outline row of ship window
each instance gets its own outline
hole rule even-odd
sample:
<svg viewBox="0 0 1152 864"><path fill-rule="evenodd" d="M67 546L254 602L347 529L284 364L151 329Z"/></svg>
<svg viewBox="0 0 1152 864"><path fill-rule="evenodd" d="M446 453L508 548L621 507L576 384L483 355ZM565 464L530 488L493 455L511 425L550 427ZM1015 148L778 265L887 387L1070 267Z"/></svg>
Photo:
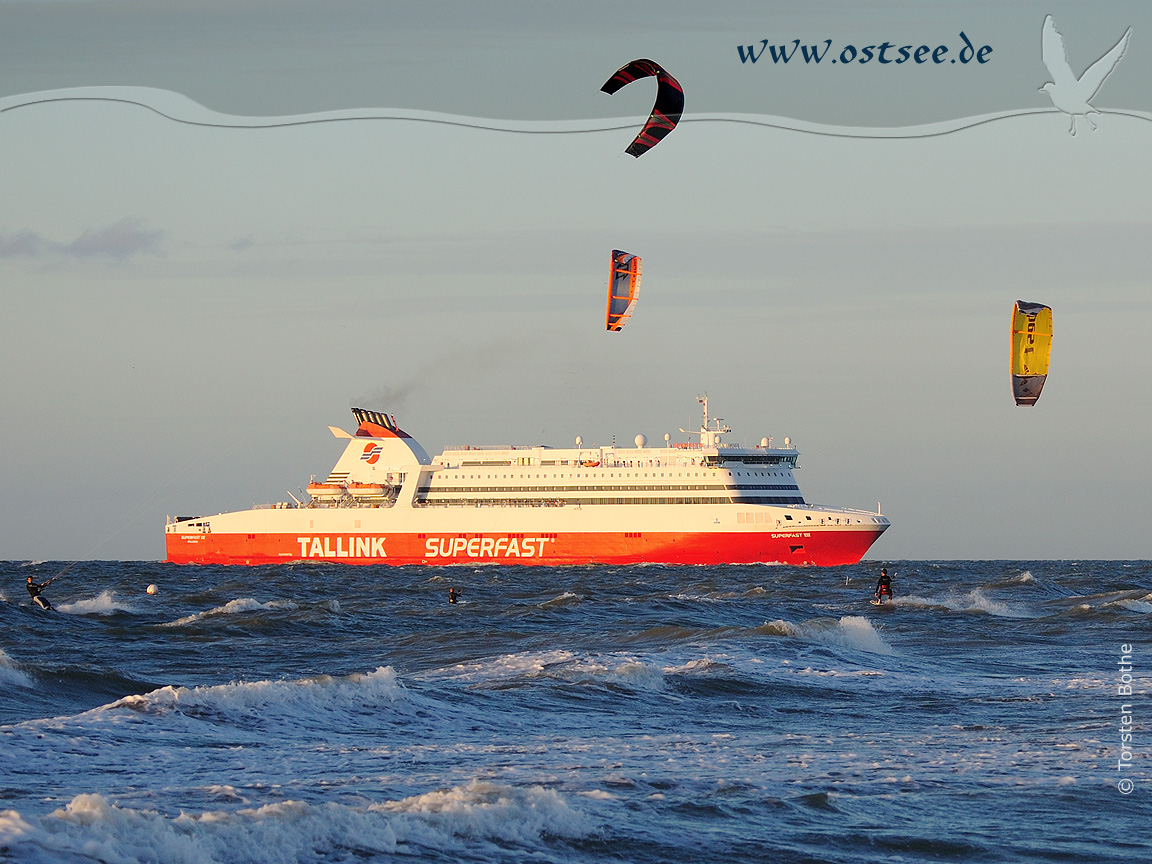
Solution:
<svg viewBox="0 0 1152 864"><path fill-rule="evenodd" d="M457 477L441 475L436 480L451 483L477 479L508 479L510 475L492 475L470 475ZM553 474L529 474L523 475L524 479L555 479L588 476L598 476L603 477L603 471L583 475L579 473ZM736 471L728 471L729 476L788 476L787 472L750 471L746 472ZM674 474L679 477L701 477L701 472L685 472L681 471ZM650 472L622 473L620 477L648 477ZM670 471L662 472L651 471L651 477L673 477L674 473ZM706 472L703 476L715 476L715 472ZM616 473L610 473L608 477L615 477ZM332 476L346 477L346 474ZM512 478L517 478L513 473Z"/></svg>
<svg viewBox="0 0 1152 864"><path fill-rule="evenodd" d="M419 506L526 506L539 507L573 505L652 504L771 504L779 505L804 504L804 498L797 496L766 496L753 498L749 497L667 497L609 497L587 498L486 498L430 497L413 502Z"/></svg>
<svg viewBox="0 0 1152 864"><path fill-rule="evenodd" d="M636 485L587 485L553 486L441 487L422 486L417 489L417 494L440 493L502 493L600 491L672 491L705 490L716 491L751 490L799 491L796 484L768 484L702 485L682 484Z"/></svg>

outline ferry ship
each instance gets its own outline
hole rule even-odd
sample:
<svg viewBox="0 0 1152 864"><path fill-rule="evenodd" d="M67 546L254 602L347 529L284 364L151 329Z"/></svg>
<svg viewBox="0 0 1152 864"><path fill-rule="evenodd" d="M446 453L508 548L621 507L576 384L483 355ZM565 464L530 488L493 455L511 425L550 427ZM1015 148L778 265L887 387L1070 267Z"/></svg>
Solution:
<svg viewBox="0 0 1152 864"><path fill-rule="evenodd" d="M565 565L658 563L691 565L769 563L828 566L856 563L891 523L878 512L813 505L804 501L794 477L798 453L787 437L782 448L766 437L755 447L742 447L721 441L733 430L716 417L710 421L705 397L698 441L652 446L639 434L633 447L585 445L578 436L571 450L540 446L465 446L449 448L434 459L386 413L354 408L355 433L329 426L335 437L348 441L343 453L325 480L309 482L306 496L242 511L167 520L166 559L175 563L257 565L298 561L400 565L480 564Z"/></svg>

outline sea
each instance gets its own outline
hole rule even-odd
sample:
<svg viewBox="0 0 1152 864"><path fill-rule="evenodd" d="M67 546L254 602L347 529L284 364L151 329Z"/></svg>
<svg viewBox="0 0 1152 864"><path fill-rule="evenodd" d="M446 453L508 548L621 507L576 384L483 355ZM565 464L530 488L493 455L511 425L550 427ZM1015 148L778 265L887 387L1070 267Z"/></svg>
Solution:
<svg viewBox="0 0 1152 864"><path fill-rule="evenodd" d="M1152 862L1152 702L1152 561L875 561L829 569L777 566L361 567L308 563L263 567L178 566L152 562L0 562L0 862L213 862ZM869 604L881 563L892 573L895 600L882 608ZM39 582L59 576L45 592L57 611L36 609L23 587L28 575Z"/></svg>

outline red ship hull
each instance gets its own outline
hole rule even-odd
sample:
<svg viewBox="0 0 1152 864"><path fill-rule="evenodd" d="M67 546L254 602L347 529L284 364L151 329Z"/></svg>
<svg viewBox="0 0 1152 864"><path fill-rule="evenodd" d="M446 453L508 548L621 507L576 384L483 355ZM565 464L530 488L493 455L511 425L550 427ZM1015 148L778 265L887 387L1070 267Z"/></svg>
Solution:
<svg viewBox="0 0 1152 864"><path fill-rule="evenodd" d="M493 563L550 566L600 564L615 565L645 563L696 565L774 563L816 566L834 566L857 563L885 529L857 528L853 529L769 532L633 533L497 534L339 534L321 533L289 534L167 533L167 561L184 564L264 565L303 560L362 565L429 565Z"/></svg>

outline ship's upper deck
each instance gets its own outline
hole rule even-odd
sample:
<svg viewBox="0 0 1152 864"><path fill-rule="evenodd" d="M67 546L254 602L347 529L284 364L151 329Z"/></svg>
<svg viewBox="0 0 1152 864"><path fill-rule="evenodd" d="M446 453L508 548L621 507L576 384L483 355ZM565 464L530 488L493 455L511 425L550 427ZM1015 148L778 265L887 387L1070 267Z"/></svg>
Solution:
<svg viewBox="0 0 1152 864"><path fill-rule="evenodd" d="M727 464L795 466L799 451L793 448L774 448L769 446L750 448L726 445L707 447L696 444L672 444L665 447L630 447L592 445L561 449L540 445L474 446L468 445L448 448L432 460L432 467L496 467L501 466L540 467L596 467L613 468L697 466L718 467Z"/></svg>
<svg viewBox="0 0 1152 864"><path fill-rule="evenodd" d="M665 435L665 447L648 447L646 435L636 435L634 447L593 444L585 447L581 438L576 438L576 447L559 449L544 445L450 446L432 461L432 467L498 467L505 466L538 467L632 468L645 467L717 467L727 464L796 467L798 452L785 437L785 447L773 447L771 438L763 438L759 445L750 448L722 442L722 437L732 431L721 419L708 417L708 401L706 396L699 400L704 409L701 428L692 434L681 428L682 433L699 435L699 441L671 443L671 435Z"/></svg>

